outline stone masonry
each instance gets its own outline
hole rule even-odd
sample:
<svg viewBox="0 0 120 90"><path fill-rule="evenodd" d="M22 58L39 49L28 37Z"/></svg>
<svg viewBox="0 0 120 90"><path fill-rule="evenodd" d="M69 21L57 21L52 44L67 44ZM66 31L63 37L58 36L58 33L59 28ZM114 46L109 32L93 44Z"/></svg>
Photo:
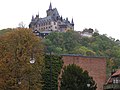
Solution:
<svg viewBox="0 0 120 90"><path fill-rule="evenodd" d="M95 57L85 56L74 54L67 54L62 56L63 62L64 62L63 67L68 65L71 64L75 64L81 67L82 68L84 69L82 70L87 70L88 71L90 76L93 77L94 80L97 84L97 90L103 90L103 85L105 84L106 78L106 58L104 57ZM57 89L59 90L59 88Z"/></svg>

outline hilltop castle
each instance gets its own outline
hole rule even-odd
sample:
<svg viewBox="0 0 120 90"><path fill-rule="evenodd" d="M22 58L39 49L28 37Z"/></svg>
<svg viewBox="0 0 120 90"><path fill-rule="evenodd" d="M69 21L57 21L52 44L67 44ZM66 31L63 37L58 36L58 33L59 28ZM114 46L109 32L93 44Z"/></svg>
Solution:
<svg viewBox="0 0 120 90"><path fill-rule="evenodd" d="M74 30L74 22L72 18L71 22L67 19L69 18L63 19L62 16L60 16L56 8L52 8L52 4L50 2L49 8L47 11L46 10L47 16L43 18L39 18L39 14L37 15L35 16L37 17L32 16L31 23L30 21L29 28L32 28L33 32L36 33L37 36L42 36L43 37L54 31L62 32L66 32L68 30Z"/></svg>

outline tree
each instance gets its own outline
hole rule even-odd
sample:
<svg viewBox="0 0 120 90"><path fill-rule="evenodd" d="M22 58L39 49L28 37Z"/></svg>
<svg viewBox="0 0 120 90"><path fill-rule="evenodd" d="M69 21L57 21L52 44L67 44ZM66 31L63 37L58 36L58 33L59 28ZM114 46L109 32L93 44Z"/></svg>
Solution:
<svg viewBox="0 0 120 90"><path fill-rule="evenodd" d="M8 29L4 29L0 30L0 35L2 35L6 33L7 32L9 32L13 29L10 28L6 28Z"/></svg>
<svg viewBox="0 0 120 90"><path fill-rule="evenodd" d="M42 86L42 75L41 77L42 72L44 69L43 52L43 46L41 42L41 39L35 36L32 32L32 30L25 28L16 28L18 29L14 29L7 33L4 33L6 34L0 36L0 89L3 90L26 90L30 89L35 90L41 90ZM33 61L34 59L35 61L35 62ZM33 63L35 64L32 64Z"/></svg>
<svg viewBox="0 0 120 90"><path fill-rule="evenodd" d="M45 63L45 69L43 75L44 85L42 90L57 90L58 88L58 77L60 73L62 67L62 63L61 56L53 55L45 55L45 59L44 57Z"/></svg>
<svg viewBox="0 0 120 90"><path fill-rule="evenodd" d="M65 67L64 67L61 80L61 84L60 89L63 90L96 90L96 86L95 82L92 78L92 77L89 76L87 71L83 71L81 67L80 69L80 67L75 65L76 64L71 64L73 65L69 65Z"/></svg>
<svg viewBox="0 0 120 90"><path fill-rule="evenodd" d="M51 48L53 53L57 54L70 53L74 50L75 47L80 45L79 40L80 42L79 38L80 40L80 36L77 32L73 31L69 31L65 32L54 32L50 34L45 38L44 43L47 45L45 46Z"/></svg>

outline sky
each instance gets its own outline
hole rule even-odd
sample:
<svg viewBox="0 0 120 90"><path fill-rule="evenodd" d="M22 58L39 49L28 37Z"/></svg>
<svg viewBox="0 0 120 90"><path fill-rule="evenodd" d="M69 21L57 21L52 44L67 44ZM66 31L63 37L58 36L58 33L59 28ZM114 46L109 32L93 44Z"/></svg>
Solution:
<svg viewBox="0 0 120 90"><path fill-rule="evenodd" d="M81 31L85 28L91 28L96 29L98 30L100 34L107 34L108 38L109 37L111 36L112 38L119 39L120 41L120 35L119 37L120 31L120 0L0 0L0 29L11 28L13 28L18 27L19 23L23 22L27 28L29 24L33 14L34 16L39 13L39 15L41 18L46 16L46 11L49 7L50 2L52 3L52 7L57 9L60 15L64 18L69 17L67 18L71 21L72 17L74 19L75 29L77 31Z"/></svg>

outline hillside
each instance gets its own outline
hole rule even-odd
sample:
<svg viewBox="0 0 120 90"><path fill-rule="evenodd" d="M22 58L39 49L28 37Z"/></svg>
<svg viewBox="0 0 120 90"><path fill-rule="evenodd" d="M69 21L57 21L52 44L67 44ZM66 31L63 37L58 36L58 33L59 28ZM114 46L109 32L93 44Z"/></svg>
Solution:
<svg viewBox="0 0 120 90"><path fill-rule="evenodd" d="M68 31L66 32L54 32L50 34L44 39L43 38L43 43L44 43L46 47L45 50L46 53L52 53L60 55L61 54L79 54L87 56L103 56L107 58L108 59L107 62L109 64L107 64L110 69L114 68L118 68L120 64L120 41L118 40L113 39L115 38L109 37L105 34L102 35L95 31L92 31L92 37L86 37L79 35L81 34L75 31ZM2 35L7 32L8 32L13 29L7 28L9 29L6 29L0 30L0 35Z"/></svg>
<svg viewBox="0 0 120 90"><path fill-rule="evenodd" d="M108 62L108 66L110 69L119 67L120 61L120 41L118 40L113 39L115 38L108 37L105 34L101 35L97 32L93 32L92 37L86 37L82 36L77 32L73 31L69 31L64 33L62 32L54 32L50 34L45 38L43 42L45 43L46 47L46 51L47 53L62 54L80 54L88 56L102 56L106 57Z"/></svg>

